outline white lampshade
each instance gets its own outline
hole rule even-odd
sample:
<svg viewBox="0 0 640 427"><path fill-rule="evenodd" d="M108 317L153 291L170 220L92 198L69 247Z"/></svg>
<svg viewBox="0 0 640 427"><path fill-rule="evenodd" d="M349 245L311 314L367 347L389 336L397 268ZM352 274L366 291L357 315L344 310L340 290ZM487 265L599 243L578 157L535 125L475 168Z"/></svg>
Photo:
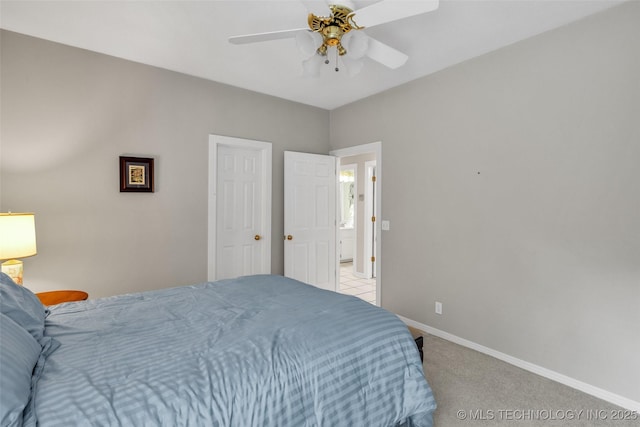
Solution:
<svg viewBox="0 0 640 427"><path fill-rule="evenodd" d="M318 55L313 55L308 59L303 62L303 77L312 77L317 78L320 74L320 69L324 61L322 56Z"/></svg>
<svg viewBox="0 0 640 427"><path fill-rule="evenodd" d="M346 69L349 76L353 77L360 73L363 67L364 63L362 58L358 59L353 59L347 55L340 58L340 60Z"/></svg>
<svg viewBox="0 0 640 427"><path fill-rule="evenodd" d="M27 257L37 254L34 214L30 213L0 213L0 260Z"/></svg>
<svg viewBox="0 0 640 427"><path fill-rule="evenodd" d="M18 284L22 284L23 266L23 262L13 259L31 256L37 253L36 245L35 222L34 214L30 213L0 213L0 260L10 259L2 264L1 271L7 274Z"/></svg>
<svg viewBox="0 0 640 427"><path fill-rule="evenodd" d="M307 59L313 55L315 55L318 48L322 43L322 36L316 32L306 31L301 31L296 36L296 43L299 49Z"/></svg>
<svg viewBox="0 0 640 427"><path fill-rule="evenodd" d="M367 52L369 47L369 37L365 34L358 31L347 33L342 39L343 41L343 45L347 50L347 56L353 59L359 59L363 57Z"/></svg>

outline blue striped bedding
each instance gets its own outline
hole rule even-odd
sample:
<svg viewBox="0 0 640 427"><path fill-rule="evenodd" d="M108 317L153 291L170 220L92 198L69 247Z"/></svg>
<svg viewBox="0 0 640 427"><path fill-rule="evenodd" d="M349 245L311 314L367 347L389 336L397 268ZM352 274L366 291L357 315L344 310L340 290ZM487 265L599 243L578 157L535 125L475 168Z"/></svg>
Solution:
<svg viewBox="0 0 640 427"><path fill-rule="evenodd" d="M418 351L405 325L393 314L355 298L326 291L279 276L263 275L60 305L51 307L45 325L45 334L61 344L48 358L32 393L33 405L25 416L26 425L53 426L387 426L431 426L435 401L423 373Z"/></svg>

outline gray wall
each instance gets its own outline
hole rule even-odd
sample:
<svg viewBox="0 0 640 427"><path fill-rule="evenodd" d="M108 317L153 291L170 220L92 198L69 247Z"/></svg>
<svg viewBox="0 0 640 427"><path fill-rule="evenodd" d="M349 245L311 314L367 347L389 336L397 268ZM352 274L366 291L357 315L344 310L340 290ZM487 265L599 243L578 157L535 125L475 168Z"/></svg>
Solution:
<svg viewBox="0 0 640 427"><path fill-rule="evenodd" d="M273 236L283 236L283 150L329 153L329 112L180 74L9 32L1 31L1 116L0 211L32 211L36 213L38 255L25 260L25 284L34 291L65 288L86 290L93 297L194 283L207 280L207 204L208 134L218 134L273 142ZM135 155L156 158L156 193L119 193L119 155ZM272 254L272 272L281 274L283 270L283 242L273 237Z"/></svg>
<svg viewBox="0 0 640 427"><path fill-rule="evenodd" d="M604 13L483 56L403 86L331 112L331 149L382 140L382 219L391 220L391 231L382 232L382 306L403 316L623 396L640 402L640 179L640 2L631 2ZM443 315L434 314L434 301L443 302Z"/></svg>

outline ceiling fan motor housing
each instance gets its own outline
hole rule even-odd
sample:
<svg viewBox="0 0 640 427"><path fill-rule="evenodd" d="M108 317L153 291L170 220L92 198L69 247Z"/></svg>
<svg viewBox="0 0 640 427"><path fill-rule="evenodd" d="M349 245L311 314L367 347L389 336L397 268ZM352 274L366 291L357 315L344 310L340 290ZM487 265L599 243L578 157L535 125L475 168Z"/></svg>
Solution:
<svg viewBox="0 0 640 427"><path fill-rule="evenodd" d="M362 29L353 20L353 12L349 7L338 5L330 5L330 9L332 13L330 17L319 17L311 13L309 14L308 19L309 28L313 31L321 34L323 38L323 44L318 48L317 53L326 57L328 47L336 47L339 55L341 56L347 53L346 49L341 44L341 37L353 29Z"/></svg>

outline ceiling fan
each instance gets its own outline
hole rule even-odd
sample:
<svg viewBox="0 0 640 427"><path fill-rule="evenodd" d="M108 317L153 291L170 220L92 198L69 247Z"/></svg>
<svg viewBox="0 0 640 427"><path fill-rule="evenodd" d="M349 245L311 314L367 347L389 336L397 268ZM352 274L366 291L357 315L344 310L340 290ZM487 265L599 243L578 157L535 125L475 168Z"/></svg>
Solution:
<svg viewBox="0 0 640 427"><path fill-rule="evenodd" d="M408 59L407 55L365 34L361 30L383 24L436 10L440 0L383 0L356 10L350 0L336 0L342 4L327 4L330 16L319 16L311 12L308 16L308 28L301 28L245 35L233 36L229 38L229 42L235 44L244 44L290 38L295 38L300 49L307 58L303 63L303 75L318 76L322 62L329 64L329 53L335 51L335 71L339 71L338 61L345 65L350 75L358 74L363 64L361 58L366 56L392 69L402 66ZM309 10L317 10L319 1L301 0Z"/></svg>

